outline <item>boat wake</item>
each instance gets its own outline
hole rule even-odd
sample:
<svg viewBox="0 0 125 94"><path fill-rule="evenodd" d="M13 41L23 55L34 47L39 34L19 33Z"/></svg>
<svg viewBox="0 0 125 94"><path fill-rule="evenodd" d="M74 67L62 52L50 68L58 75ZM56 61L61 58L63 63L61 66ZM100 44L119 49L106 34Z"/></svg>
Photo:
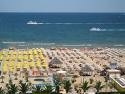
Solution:
<svg viewBox="0 0 125 94"><path fill-rule="evenodd" d="M122 29L108 29L100 28L92 27L94 28L90 28L89 31L125 31L125 29L120 28Z"/></svg>
<svg viewBox="0 0 125 94"><path fill-rule="evenodd" d="M32 25L42 24L49 25L53 24L52 25L54 24L61 25L66 25L77 24L75 25L79 24L77 25L84 24L91 24L89 25L94 24L125 24L125 23L73 23L69 22L63 23L59 22L57 23L53 23L45 22L43 23L35 21L29 21L25 24Z"/></svg>

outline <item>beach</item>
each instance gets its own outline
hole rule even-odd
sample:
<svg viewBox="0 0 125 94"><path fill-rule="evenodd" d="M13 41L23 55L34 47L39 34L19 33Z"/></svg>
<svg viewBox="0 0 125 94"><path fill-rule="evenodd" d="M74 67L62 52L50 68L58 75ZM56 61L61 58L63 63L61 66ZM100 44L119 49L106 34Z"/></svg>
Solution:
<svg viewBox="0 0 125 94"><path fill-rule="evenodd" d="M50 48L35 48L19 49L15 48L1 49L0 52L0 62L1 76L4 76L4 83L1 83L0 86L3 86L1 87L5 88L5 84L8 83L9 79L13 80L13 82L18 84L18 81L21 80L26 81L26 77L28 76L28 80L34 85L41 84L43 85L45 83L38 82L33 79L44 79L44 81L48 83L53 84L53 80L52 82L53 76L51 75L54 75L58 70L66 71L67 76L66 77L71 80L74 79L76 80L74 84L72 85L76 86L80 85L83 81L83 79L89 81L90 78L94 79L94 81L98 81L99 80L104 84L105 84L105 80L103 76L100 76L100 72L107 67L110 67L110 64L113 63L117 63L117 66L121 66L123 67L125 66L124 61L125 53L125 49L123 48L107 48L109 47L101 48L100 47L94 48L90 47L74 48L66 48L62 47L56 48L57 47L54 47ZM110 89L111 88L107 87L108 89L103 89L101 90L107 92L111 90ZM78 76L74 78L74 75ZM84 71L82 71L82 69L83 68ZM84 74L86 75L83 76L83 73ZM81 70L82 72L82 74L81 75ZM16 80L14 79L19 78Z"/></svg>

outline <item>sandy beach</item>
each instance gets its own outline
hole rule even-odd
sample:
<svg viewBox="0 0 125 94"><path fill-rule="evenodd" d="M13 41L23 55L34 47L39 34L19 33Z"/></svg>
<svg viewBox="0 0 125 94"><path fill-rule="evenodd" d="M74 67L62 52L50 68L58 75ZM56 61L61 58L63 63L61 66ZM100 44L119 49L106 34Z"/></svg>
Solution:
<svg viewBox="0 0 125 94"><path fill-rule="evenodd" d="M44 84L33 80L36 79L40 78L44 79L44 82L51 83L52 85L53 81L52 79L53 79L52 75L59 71L59 70L66 71L67 78L71 80L71 81L75 79L75 82L72 84L77 87L78 86L83 82L83 80L89 81L90 79L94 79L94 85L96 81L100 81L104 84L105 84L105 80L103 76L100 76L100 71L101 71L107 67L110 67L110 63L114 63L117 62L117 65L120 66L124 66L125 49L121 48L106 48L108 47L102 48L86 48L88 47L80 48L63 48L59 47L61 48L41 48L21 49L12 48L6 49L2 49L0 52L0 65L1 76L3 76L4 82L5 83L1 83L0 86L1 87L5 88L6 83L8 83L9 79L14 80L12 81L16 84L18 84L19 80L27 81L26 80L26 76L28 76L28 80L34 85L39 84ZM109 92L107 91L111 91L109 87L105 87L107 88L102 89L102 91ZM83 69L83 74L85 73L86 75L82 75L81 72ZM57 63L57 61L59 62L61 63ZM94 90L93 88L90 89ZM2 79L0 80L1 82L2 80Z"/></svg>

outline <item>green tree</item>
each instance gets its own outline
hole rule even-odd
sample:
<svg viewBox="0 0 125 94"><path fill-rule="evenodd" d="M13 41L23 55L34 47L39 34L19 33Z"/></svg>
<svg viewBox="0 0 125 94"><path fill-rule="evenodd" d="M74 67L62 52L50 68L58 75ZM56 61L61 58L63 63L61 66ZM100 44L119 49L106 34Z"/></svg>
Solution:
<svg viewBox="0 0 125 94"><path fill-rule="evenodd" d="M29 90L32 90L33 86L32 88L32 84L29 80L27 83L28 83Z"/></svg>
<svg viewBox="0 0 125 94"><path fill-rule="evenodd" d="M63 84L64 84L64 88L66 91L67 94L71 88L71 84L69 80L65 80Z"/></svg>
<svg viewBox="0 0 125 94"><path fill-rule="evenodd" d="M97 81L95 86L94 86L96 89L98 94L99 92L102 88L104 88L105 85L101 85L103 84L99 81Z"/></svg>
<svg viewBox="0 0 125 94"><path fill-rule="evenodd" d="M54 89L52 85L48 84L46 84L43 89L42 92L42 94L51 94L52 93Z"/></svg>
<svg viewBox="0 0 125 94"><path fill-rule="evenodd" d="M87 81L84 81L82 84L81 88L82 88L85 93L91 86L89 86Z"/></svg>
<svg viewBox="0 0 125 94"><path fill-rule="evenodd" d="M7 94L16 94L18 90L18 88L15 84L14 85L10 79L8 84L6 84L7 92Z"/></svg>
<svg viewBox="0 0 125 94"><path fill-rule="evenodd" d="M60 88L60 87L62 83L60 81L58 77L54 76L54 80L55 90L56 93L59 94L60 90L59 92Z"/></svg>
<svg viewBox="0 0 125 94"><path fill-rule="evenodd" d="M23 83L21 80L19 83L19 88L20 94L26 94L27 90L28 92L29 87L27 83Z"/></svg>
<svg viewBox="0 0 125 94"><path fill-rule="evenodd" d="M110 87L111 91L113 91L115 87L115 83L113 82L109 82L108 86Z"/></svg>
<svg viewBox="0 0 125 94"><path fill-rule="evenodd" d="M38 86L33 87L33 92L38 94L42 92L42 87L38 85Z"/></svg>
<svg viewBox="0 0 125 94"><path fill-rule="evenodd" d="M5 93L2 87L0 87L0 94L5 94Z"/></svg>
<svg viewBox="0 0 125 94"><path fill-rule="evenodd" d="M106 82L105 87L106 91L105 89L106 92L109 86L108 77L107 76L103 77L105 78L105 84Z"/></svg>

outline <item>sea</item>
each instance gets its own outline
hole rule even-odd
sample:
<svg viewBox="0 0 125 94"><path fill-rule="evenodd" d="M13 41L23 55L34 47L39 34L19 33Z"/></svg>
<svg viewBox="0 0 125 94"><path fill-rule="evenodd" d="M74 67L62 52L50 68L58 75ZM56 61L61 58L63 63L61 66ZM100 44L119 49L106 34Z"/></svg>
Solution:
<svg viewBox="0 0 125 94"><path fill-rule="evenodd" d="M40 47L95 47L99 46L108 47L125 47L125 13L0 13L0 48L5 48L14 47L21 48Z"/></svg>

